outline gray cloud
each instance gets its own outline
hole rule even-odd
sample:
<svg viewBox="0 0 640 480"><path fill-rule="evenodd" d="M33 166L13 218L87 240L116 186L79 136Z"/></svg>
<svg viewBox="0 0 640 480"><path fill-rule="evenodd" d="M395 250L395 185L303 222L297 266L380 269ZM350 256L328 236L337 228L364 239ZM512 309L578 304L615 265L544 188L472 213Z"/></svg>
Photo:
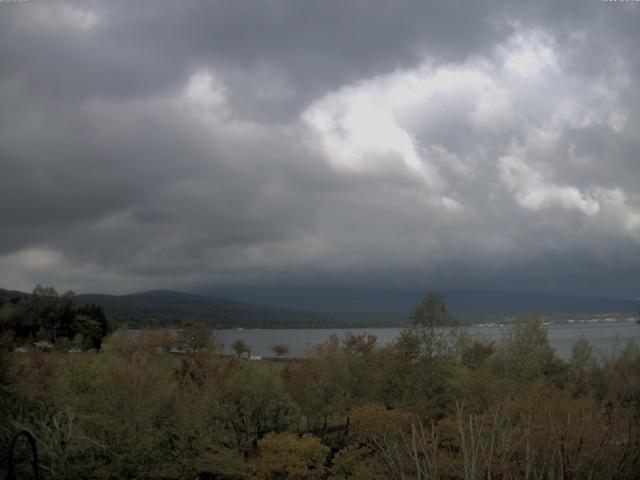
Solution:
<svg viewBox="0 0 640 480"><path fill-rule="evenodd" d="M0 284L26 289L38 281L81 290L125 291L153 287L201 288L210 285L275 283L300 284L483 286L636 295L640 282L634 274L640 263L639 117L638 5L596 2L538 2L516 7L509 2L475 2L467 7L454 2L210 2L35 2L0 4L0 174Z"/></svg>

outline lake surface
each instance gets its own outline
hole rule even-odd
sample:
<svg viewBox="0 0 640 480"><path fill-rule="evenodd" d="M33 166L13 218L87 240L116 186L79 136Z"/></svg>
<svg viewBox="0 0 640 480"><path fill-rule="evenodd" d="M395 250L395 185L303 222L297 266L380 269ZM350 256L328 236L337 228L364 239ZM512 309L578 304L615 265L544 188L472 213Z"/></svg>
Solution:
<svg viewBox="0 0 640 480"><path fill-rule="evenodd" d="M348 331L357 334L367 333L377 336L379 345L385 345L398 336L401 328L369 328L367 329L238 329L218 331L225 343L225 352L231 354L230 344L237 339L241 339L251 346L252 355L267 357L273 356L271 346L277 343L287 344L290 349L289 356L305 356L311 346L326 341L332 333L341 337ZM573 344L582 336L589 340L596 351L602 355L614 355L622 350L629 339L634 339L640 343L640 325L627 321L597 323L558 323L547 326L549 340L551 345L560 357L566 359L570 357ZM471 333L484 336L493 340L499 341L506 327L494 326L473 326L466 329Z"/></svg>

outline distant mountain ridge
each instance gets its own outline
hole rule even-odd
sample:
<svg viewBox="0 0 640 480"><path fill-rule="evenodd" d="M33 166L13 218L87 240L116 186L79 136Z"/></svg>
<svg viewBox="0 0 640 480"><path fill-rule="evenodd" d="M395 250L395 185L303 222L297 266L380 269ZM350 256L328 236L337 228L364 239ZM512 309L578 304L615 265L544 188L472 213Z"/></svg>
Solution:
<svg viewBox="0 0 640 480"><path fill-rule="evenodd" d="M303 326L314 323L314 316L298 312L292 312L276 307L258 305L210 296L167 290L153 290L124 295L86 294L77 295L77 303L82 304L94 303L101 306L119 324L125 323L132 327L155 325L178 325L187 320L193 320L203 322L218 328L280 328L292 325Z"/></svg>
<svg viewBox="0 0 640 480"><path fill-rule="evenodd" d="M410 314L426 292L417 289L407 290L324 288L239 288L215 290L212 295L188 293L170 290L153 290L123 295L95 294L78 294L75 299L80 306L92 303L101 306L116 325L126 324L133 328L148 326L176 326L187 320L201 321L216 328L352 328L406 326ZM484 291L441 289L449 310L465 323L493 321L510 317L537 314L556 319L597 315L634 316L638 311L640 301L633 299L604 298L511 291ZM28 295L27 293L0 289L0 297L6 299Z"/></svg>
<svg viewBox="0 0 640 480"><path fill-rule="evenodd" d="M318 326L318 317L298 312L291 312L280 308L257 305L209 296L168 290L153 290L123 295L97 294L76 294L76 303L80 306L95 304L101 306L116 326L125 324L133 328L149 326L177 326L185 321L192 320L203 322L217 328L279 328L293 326L299 327ZM28 296L29 293L0 289L0 297L8 300L12 298Z"/></svg>
<svg viewBox="0 0 640 480"><path fill-rule="evenodd" d="M404 319L405 324L409 315L422 299L427 291L437 291L443 294L447 306L450 311L464 321L473 322L506 317L528 315L542 315L556 317L599 315L609 313L621 315L635 315L640 308L640 299L599 297L504 290L437 289L407 289L403 290L385 289L331 288L284 288L238 287L240 288L211 289L212 293L239 300L305 311L331 313L335 315L352 313L362 315L366 313Z"/></svg>
<svg viewBox="0 0 640 480"><path fill-rule="evenodd" d="M24 297L29 295L29 294L21 291L13 290L8 290L0 288L0 298L5 300L5 301L9 300L13 298L19 298Z"/></svg>

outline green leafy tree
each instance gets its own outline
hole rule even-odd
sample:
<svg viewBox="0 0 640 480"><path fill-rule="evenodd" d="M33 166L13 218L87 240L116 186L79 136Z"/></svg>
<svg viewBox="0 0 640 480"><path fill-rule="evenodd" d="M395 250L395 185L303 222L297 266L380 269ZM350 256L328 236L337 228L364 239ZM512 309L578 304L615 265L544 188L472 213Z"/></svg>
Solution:
<svg viewBox="0 0 640 480"><path fill-rule="evenodd" d="M276 344L272 345L271 350L279 359L288 355L290 349L288 345L281 343Z"/></svg>
<svg viewBox="0 0 640 480"><path fill-rule="evenodd" d="M175 406L177 384L173 370L157 360L157 356L143 351L138 351L126 356L113 352L98 356L84 356L77 362L76 375L80 376L71 385L75 388L64 401L91 415L76 419L80 422L72 432L80 429L83 440L68 441L69 448L81 449L75 456L74 468L81 470L70 474L66 478L181 478L180 472L175 472L168 424Z"/></svg>
<svg viewBox="0 0 640 480"><path fill-rule="evenodd" d="M342 341L345 352L350 355L361 356L365 356L371 354L377 346L377 337L366 333L360 334L353 334L350 332L346 332Z"/></svg>
<svg viewBox="0 0 640 480"><path fill-rule="evenodd" d="M460 333L458 321L448 312L442 295L438 293L428 293L410 316L410 326L402 331L396 342L396 347L406 358L415 359L432 360L436 358L451 357L457 354L458 338Z"/></svg>
<svg viewBox="0 0 640 480"><path fill-rule="evenodd" d="M547 331L539 318L531 317L524 321L510 325L505 331L501 342L494 357L495 361L495 366L503 377L509 381L509 385L517 387L522 386L530 387L535 385L537 381L551 382L559 385L563 383L566 371L563 363L556 355L549 343Z"/></svg>
<svg viewBox="0 0 640 480"><path fill-rule="evenodd" d="M76 298L73 292L69 291L61 295L52 287L37 285L30 296L22 298L17 298L15 302L11 302L0 309L0 331L12 330L18 340L22 343L28 339L47 340L55 344L60 337L72 338L78 333L82 333L84 337L89 337L93 348L99 349L103 337L108 334L110 330L109 323L104 312L101 307L94 305L88 305L78 308L76 304Z"/></svg>
<svg viewBox="0 0 640 480"><path fill-rule="evenodd" d="M412 325L432 328L436 327L455 326L458 324L457 320L449 313L445 303L442 293L427 293L420 304L416 308L413 312L410 317Z"/></svg>
<svg viewBox="0 0 640 480"><path fill-rule="evenodd" d="M328 424L335 420L346 421L345 430L347 430L351 412L354 407L377 399L380 389L379 365L381 361L372 346L376 341L368 336L358 337L362 342L355 340L356 336L348 334L342 339L332 334L325 342L314 347L306 361L288 365L284 372L285 385L292 396L297 402L306 420L307 431L312 431L324 436L326 432ZM354 345L367 345L364 349L350 348Z"/></svg>
<svg viewBox="0 0 640 480"><path fill-rule="evenodd" d="M464 333L459 327L457 320L449 312L440 293L428 293L410 316L410 325L404 329L391 345L382 351L385 361L381 361L379 370L381 399L387 405L411 409L428 418L441 418L452 413L456 398L461 394L462 380L464 370L460 362L461 352L461 337Z"/></svg>
<svg viewBox="0 0 640 480"><path fill-rule="evenodd" d="M0 332L12 332L13 336L23 337L25 332L24 326L21 320L22 312L17 305L9 302L0 307Z"/></svg>
<svg viewBox="0 0 640 480"><path fill-rule="evenodd" d="M46 287L38 284L27 299L21 301L19 304L24 313L25 326L30 327L31 331L30 334L37 336L40 340L49 339L55 341L57 337L58 330L61 326L59 321L61 312L60 311L59 295L53 287Z"/></svg>
<svg viewBox="0 0 640 480"><path fill-rule="evenodd" d="M459 337L460 357L463 364L470 369L475 370L485 366L495 351L496 347L494 341L478 336L472 336L468 334L464 334Z"/></svg>
<svg viewBox="0 0 640 480"><path fill-rule="evenodd" d="M104 311L100 306L93 304L89 304L77 309L76 313L90 318L97 323L98 329L94 330L95 334L91 338L94 348L98 350L101 348L102 339L112 332L111 324Z"/></svg>
<svg viewBox="0 0 640 480"><path fill-rule="evenodd" d="M332 335L327 341L314 347L307 361L288 365L284 373L285 384L290 395L295 398L303 414L306 418L307 430L324 432L329 419L334 416L341 416L346 417L346 403L347 393L345 389L348 382L348 369L345 360L344 351L341 346L340 340L336 335Z"/></svg>
<svg viewBox="0 0 640 480"><path fill-rule="evenodd" d="M79 314L74 318L73 331L74 332L82 334L84 338L83 348L91 349L101 345L101 330L100 325L97 320L84 314Z"/></svg>
<svg viewBox="0 0 640 480"><path fill-rule="evenodd" d="M234 434L237 446L240 450L249 454L254 451L257 441L269 432L274 431L278 432L288 430L299 413L298 408L284 387L280 376L277 372L267 369L257 368L253 362L248 362L235 370L233 376L224 388L224 404L227 411L225 419Z"/></svg>
<svg viewBox="0 0 640 480"><path fill-rule="evenodd" d="M572 348L572 354L568 364L568 374L570 382L576 395L582 395L587 393L589 388L589 382L593 380L597 367L597 361L592 347L588 340L583 335L575 343Z"/></svg>
<svg viewBox="0 0 640 480"><path fill-rule="evenodd" d="M194 351L207 350L218 351L220 348L220 343L214 331L209 326L200 322L190 321L185 323L179 334L179 340L185 347Z"/></svg>
<svg viewBox="0 0 640 480"><path fill-rule="evenodd" d="M238 357L239 357L246 353L249 358L250 356L250 347L246 342L241 339L236 339L231 345L231 347Z"/></svg>
<svg viewBox="0 0 640 480"><path fill-rule="evenodd" d="M10 427L12 414L17 405L13 397L12 385L13 383L13 367L9 351L13 348L13 340L8 333L0 334L0 449L5 452L8 446Z"/></svg>
<svg viewBox="0 0 640 480"><path fill-rule="evenodd" d="M68 351L72 344L72 342L66 337L58 337L58 339L55 346L57 350L65 352Z"/></svg>

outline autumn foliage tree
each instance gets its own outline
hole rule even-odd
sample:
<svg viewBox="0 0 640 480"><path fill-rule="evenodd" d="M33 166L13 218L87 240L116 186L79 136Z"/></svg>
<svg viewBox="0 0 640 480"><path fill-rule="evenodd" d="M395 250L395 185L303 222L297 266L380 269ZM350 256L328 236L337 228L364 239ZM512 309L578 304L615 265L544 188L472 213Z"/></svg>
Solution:
<svg viewBox="0 0 640 480"><path fill-rule="evenodd" d="M259 441L260 454L257 461L254 476L256 480L320 480L326 477L325 464L330 450L317 438L311 435L300 436L290 433L270 433Z"/></svg>
<svg viewBox="0 0 640 480"><path fill-rule="evenodd" d="M209 346L210 330L195 325L192 331L191 347L174 356L165 347L177 340L171 331L118 332L107 339L100 355L68 355L58 352L0 353L0 403L7 407L0 415L0 442L5 442L16 429L29 429L37 439L45 478L144 478L158 480L189 478L308 480L476 480L565 479L622 480L640 478L640 347L632 341L614 356L596 356L587 341L579 340L567 362L558 358L548 342L545 327L536 318L517 321L505 328L503 338L492 341L446 326L450 318L440 296L426 297L400 339L381 347L373 335L346 333L312 347L305 358L252 362L221 354ZM6 313L17 304L5 303L0 309Z"/></svg>

